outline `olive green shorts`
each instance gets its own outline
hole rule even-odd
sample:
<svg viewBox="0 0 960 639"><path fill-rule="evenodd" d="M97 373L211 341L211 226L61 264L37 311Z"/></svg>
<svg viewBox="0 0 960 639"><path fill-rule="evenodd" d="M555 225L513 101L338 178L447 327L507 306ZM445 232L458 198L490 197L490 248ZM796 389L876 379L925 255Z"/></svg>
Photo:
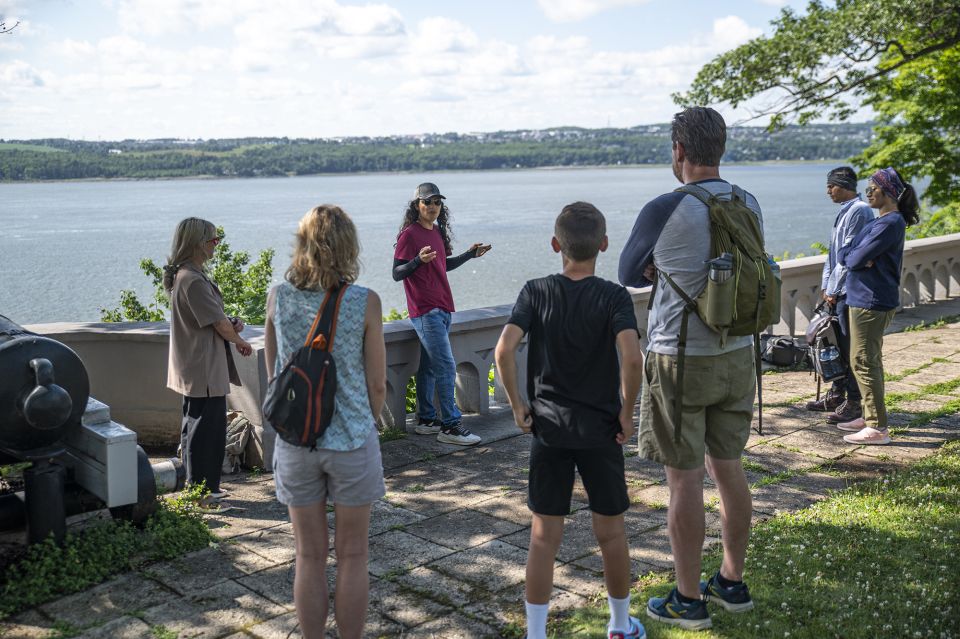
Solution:
<svg viewBox="0 0 960 639"><path fill-rule="evenodd" d="M681 442L676 444L674 428L674 400L677 390L677 357L650 352L646 356L644 382L641 397L639 455L677 469L695 469L703 466L705 453L716 459L737 459L741 456L749 436L753 416L756 385L753 346L714 356L685 356L682 402Z"/></svg>

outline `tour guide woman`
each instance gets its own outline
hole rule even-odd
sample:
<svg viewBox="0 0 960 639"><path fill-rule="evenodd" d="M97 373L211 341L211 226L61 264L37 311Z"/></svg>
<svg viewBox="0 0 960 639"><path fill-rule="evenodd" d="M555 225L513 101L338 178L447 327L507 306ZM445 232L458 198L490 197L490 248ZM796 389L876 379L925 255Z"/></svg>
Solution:
<svg viewBox="0 0 960 639"><path fill-rule="evenodd" d="M870 206L878 210L878 217L867 224L854 238L850 244L839 251L839 260L848 268L847 285L847 302L850 312L851 353L853 370L864 400L863 417L837 424L838 429L854 433L843 437L847 443L881 445L890 443L884 397L884 375L882 361L883 332L889 325L899 304L900 279L906 227L919 221L917 196L913 186L904 183L894 168L885 168L873 173L865 192Z"/></svg>
<svg viewBox="0 0 960 639"><path fill-rule="evenodd" d="M480 442L480 438L462 426L460 412L454 401L456 368L449 339L451 314L455 309L447 274L470 259L484 255L492 247L478 242L460 256L452 257L450 213L437 186L432 183L419 184L405 212L395 247L393 277L395 281L403 280L410 319L421 342L420 363L416 378L417 403L419 420L415 430L418 434L437 434L439 442L470 446ZM441 420L433 403L435 390L439 398Z"/></svg>
<svg viewBox="0 0 960 639"><path fill-rule="evenodd" d="M184 396L181 436L181 447L188 485L204 483L215 500L227 495L220 488L221 470L224 456L226 433L226 396L230 391L230 384L241 385L229 344L234 344L241 355L250 356L252 348L238 333L243 330L243 321L226 316L220 290L207 276L203 265L213 257L215 248L220 241L215 226L208 221L192 217L182 220L176 227L168 263L164 268L163 285L169 296L171 312L167 386Z"/></svg>
<svg viewBox="0 0 960 639"><path fill-rule="evenodd" d="M381 413L386 393L386 358L379 296L371 290L353 284L358 274L359 245L355 226L346 213L336 206L323 204L312 209L300 220L292 261L283 282L272 289L268 297L265 331L265 353L268 376L273 378L304 343L327 291L339 283L348 284L337 310L337 322L333 351L337 380L332 421L314 448L295 446L277 437L274 458L274 476L278 500L289 507L296 551L294 598L302 635L305 639L324 638L328 608L326 565L329 546L327 503L334 503L336 567L335 614L340 638L358 639L362 636L369 594L368 555L368 534L371 505L386 493L375 417Z"/></svg>

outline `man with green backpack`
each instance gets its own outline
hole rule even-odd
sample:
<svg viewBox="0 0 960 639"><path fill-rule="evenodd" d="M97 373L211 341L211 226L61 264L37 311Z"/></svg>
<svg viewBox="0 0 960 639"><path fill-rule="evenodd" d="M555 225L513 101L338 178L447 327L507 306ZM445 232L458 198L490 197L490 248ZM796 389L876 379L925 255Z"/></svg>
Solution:
<svg viewBox="0 0 960 639"><path fill-rule="evenodd" d="M653 283L648 324L648 341L640 419L640 454L665 465L670 495L668 526L678 583L666 598L651 598L646 609L649 617L694 631L712 626L705 602L713 602L735 613L754 607L748 589L742 580L753 504L741 461L753 417L759 355L755 338L766 326L779 322L780 281L778 268L764 251L760 206L752 195L720 178L719 163L725 149L726 129L722 117L713 109L693 106L675 115L672 125L672 171L683 186L648 203L640 213L620 259L619 280L626 286L643 286ZM703 482L705 470L712 477L720 493L723 557L720 570L705 583L699 580L705 528Z"/></svg>

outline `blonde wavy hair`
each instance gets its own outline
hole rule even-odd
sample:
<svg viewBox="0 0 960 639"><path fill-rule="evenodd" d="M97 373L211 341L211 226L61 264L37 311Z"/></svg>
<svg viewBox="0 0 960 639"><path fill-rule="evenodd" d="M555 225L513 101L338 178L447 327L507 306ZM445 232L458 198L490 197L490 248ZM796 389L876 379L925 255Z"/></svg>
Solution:
<svg viewBox="0 0 960 639"><path fill-rule="evenodd" d="M317 290L327 290L342 281L352 284L357 278L360 270L359 255L360 249L356 228L350 217L338 206L326 204L314 207L300 221L296 236L291 264L285 274L285 279L298 289Z"/></svg>
<svg viewBox="0 0 960 639"><path fill-rule="evenodd" d="M180 221L176 228L171 246L171 253L167 260L167 264L163 268L163 286L167 293L171 292L177 271L184 263L192 260L200 254L203 244L217 236L217 230L213 223L197 217L190 217Z"/></svg>

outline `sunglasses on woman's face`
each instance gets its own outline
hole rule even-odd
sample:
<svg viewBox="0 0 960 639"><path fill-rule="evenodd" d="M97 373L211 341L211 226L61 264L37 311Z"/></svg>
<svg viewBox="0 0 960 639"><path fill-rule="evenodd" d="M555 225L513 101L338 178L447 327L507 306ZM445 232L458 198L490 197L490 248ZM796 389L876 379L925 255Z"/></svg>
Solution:
<svg viewBox="0 0 960 639"><path fill-rule="evenodd" d="M442 203L442 199L438 197L426 199L421 199L420 201L423 205L430 206L440 206Z"/></svg>
<svg viewBox="0 0 960 639"><path fill-rule="evenodd" d="M219 237L215 237L210 239L206 240L207 243L211 243L215 246L216 246L221 242L221 238Z"/></svg>
<svg viewBox="0 0 960 639"><path fill-rule="evenodd" d="M868 197L872 195L876 192L880 191L879 187L873 186L874 185L870 185L865 188L865 193Z"/></svg>

